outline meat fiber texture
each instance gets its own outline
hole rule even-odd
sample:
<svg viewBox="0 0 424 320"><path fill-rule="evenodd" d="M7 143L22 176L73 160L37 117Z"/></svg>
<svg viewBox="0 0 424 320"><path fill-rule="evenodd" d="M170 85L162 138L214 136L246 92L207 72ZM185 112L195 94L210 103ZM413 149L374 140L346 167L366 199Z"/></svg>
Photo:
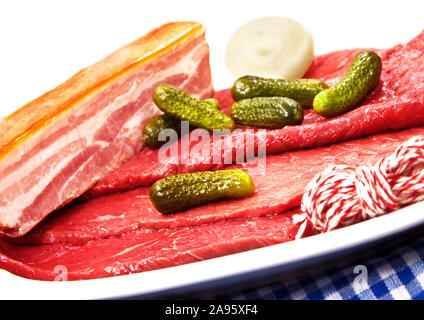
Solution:
<svg viewBox="0 0 424 320"><path fill-rule="evenodd" d="M213 93L209 63L209 47L205 40L205 30L200 24L192 22L181 22L163 25L137 40L123 47L101 61L79 72L70 79L51 91L41 96L0 121L0 232L12 237L24 235L47 215L82 194L101 178L139 152L143 147L141 136L142 129L147 120L161 112L153 103L151 97L155 85L164 82L178 86L200 98L209 97Z"/></svg>
<svg viewBox="0 0 424 320"><path fill-rule="evenodd" d="M424 111L420 98L422 75L423 44L421 35L407 45L378 51L384 62L384 71L378 88L355 110L333 119L324 119L311 112L307 112L304 125L280 130L267 131L269 145L274 147L278 137L286 136L277 144L282 152L286 149L281 141L298 141L300 147L312 146L311 141L325 146L267 155L265 171L258 167L257 158L243 163L229 165L228 168L239 168L248 172L257 186L254 196L240 200L226 200L211 203L179 213L165 216L156 211L149 199L149 182L144 186L123 192L105 195L80 202L74 202L51 215L26 236L14 239L6 238L0 239L0 267L22 276L35 279L53 280L56 276L55 266L66 266L68 280L97 278L146 271L188 263L292 240L298 229L291 219L292 215L299 212L299 205L305 186L318 173L331 164L350 165L375 164L380 158L393 152L399 145L413 136L424 135L423 118ZM333 52L316 58L307 76L320 78L333 83L340 78L347 65L358 50ZM154 169L161 166L151 150L146 149L141 152L145 157L136 156L117 171L131 167L132 163L139 164L145 178L148 174L147 168ZM416 128L387 132L343 142L337 141L386 130L408 127ZM227 90L216 94L222 104L232 103ZM174 169L162 172L155 177L175 173ZM127 188L135 187L128 179ZM147 179L155 180L150 173ZM289 134L295 134L293 140Z"/></svg>

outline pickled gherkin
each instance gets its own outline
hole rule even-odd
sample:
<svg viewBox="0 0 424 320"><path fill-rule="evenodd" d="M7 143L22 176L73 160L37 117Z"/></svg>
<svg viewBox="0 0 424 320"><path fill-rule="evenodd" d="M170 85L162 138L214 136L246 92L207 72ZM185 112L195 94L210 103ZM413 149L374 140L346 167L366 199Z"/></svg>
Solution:
<svg viewBox="0 0 424 320"><path fill-rule="evenodd" d="M168 214L173 213L197 206L201 204L220 199L241 199L253 195L255 191L255 186L250 176L244 171L237 169L230 170L208 171L201 172L180 174L164 178L155 182L150 189L150 198L153 204L158 211L164 214Z"/></svg>
<svg viewBox="0 0 424 320"><path fill-rule="evenodd" d="M181 128L181 121L173 116L168 114L163 114L153 118L147 123L143 129L143 140L145 144L149 147L153 149L158 148L168 141L160 141L159 136L162 130L167 129L171 129L175 130L178 136L180 136Z"/></svg>
<svg viewBox="0 0 424 320"><path fill-rule="evenodd" d="M231 111L231 116L237 124L262 128L270 128L272 129L281 128L287 125L296 125L302 123L304 115L303 110L299 103L292 99L281 97L256 97L258 98L244 99L233 104Z"/></svg>
<svg viewBox="0 0 424 320"><path fill-rule="evenodd" d="M172 129L176 132L178 137L182 136L181 135L181 120L170 114L163 114L153 118L147 123L143 129L143 140L145 144L152 149L159 148L169 140L160 141L159 137L161 131L165 129ZM218 110L220 109L219 102L215 99L212 98L203 100L206 103L212 106Z"/></svg>
<svg viewBox="0 0 424 320"><path fill-rule="evenodd" d="M382 64L381 59L375 52L369 51L363 51L355 56L341 82L334 87L321 92L314 98L313 105L314 110L319 114L326 117L336 116L349 111L357 105L362 100L377 86L382 70Z"/></svg>
<svg viewBox="0 0 424 320"><path fill-rule="evenodd" d="M191 125L209 130L218 129L222 130L225 129L234 129L234 121L229 117L220 111L215 103L211 103L210 99L202 101L192 97L182 90L167 84L161 84L156 87L153 93L153 100L158 107L160 109L164 112L172 115L179 119L188 121Z"/></svg>
<svg viewBox="0 0 424 320"><path fill-rule="evenodd" d="M320 92L328 88L327 84L320 80L314 79L298 79L294 80L274 79L270 79L253 76L245 76L236 80L233 85L231 92L233 99L237 101L244 99L258 97L272 97L276 96L283 97L287 97L295 100L300 103L303 107L311 107L315 96Z"/></svg>

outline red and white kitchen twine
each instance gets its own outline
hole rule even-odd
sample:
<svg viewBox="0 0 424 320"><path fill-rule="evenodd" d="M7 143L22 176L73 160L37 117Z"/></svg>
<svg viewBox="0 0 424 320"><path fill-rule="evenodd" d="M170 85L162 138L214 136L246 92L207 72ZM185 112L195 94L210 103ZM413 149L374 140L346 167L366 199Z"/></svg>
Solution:
<svg viewBox="0 0 424 320"><path fill-rule="evenodd" d="M294 215L293 219L295 223L301 223L296 239L301 238L307 229L311 227L318 231L323 233L367 219L382 215L408 204L424 200L424 136L416 136L399 146L393 154L383 158L375 166L363 166L355 167L339 165L331 166L315 177L307 186L303 196L301 206L302 214Z"/></svg>

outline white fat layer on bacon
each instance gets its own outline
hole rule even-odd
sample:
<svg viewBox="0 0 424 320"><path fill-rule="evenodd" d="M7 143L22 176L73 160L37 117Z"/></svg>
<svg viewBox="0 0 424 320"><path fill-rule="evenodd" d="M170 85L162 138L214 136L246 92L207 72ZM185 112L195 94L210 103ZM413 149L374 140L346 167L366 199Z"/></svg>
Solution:
<svg viewBox="0 0 424 320"><path fill-rule="evenodd" d="M31 205L44 188L78 155L73 153L64 156L59 154L59 158L43 174L31 188L28 192L17 192L17 196L9 200L6 193L9 187L20 188L20 181L31 175L33 170L42 165L50 158L55 156L59 150L79 140L84 144L80 147L82 153L86 148L92 146L106 147L109 142L94 139L96 132L106 124L108 118L112 113L138 98L145 88L149 88L156 82L178 73L183 73L189 76L181 86L185 85L195 73L201 60L208 51L206 43L202 41L198 46L185 55L172 66L159 72L142 73L143 78L137 77L133 82L130 90L116 97L106 106L100 110L96 114L68 132L40 151L36 156L20 165L16 170L0 178L0 225L13 228L17 225L24 209ZM160 113L159 109L149 99L122 127L116 139L129 142L123 144L125 149L122 153L131 155L140 150L141 132L142 125L150 118ZM39 142L45 139L55 139L49 135L62 127L68 125L70 117L77 117L84 113L85 106L79 106L77 111L71 110L55 121L53 130L47 127L38 132L19 147L2 163L3 169L16 161L20 161L20 157ZM67 182L58 190L60 202L54 204L55 208L75 194L64 194L65 189L85 166L90 165L91 157L67 178ZM99 168L99 174L95 179L99 179L113 169L114 163L111 167ZM196 95L200 96L212 90L212 84ZM87 185L80 187L86 190L96 181L88 181ZM37 217L46 215L50 212L43 213L30 214ZM133 75L129 75L119 81L125 81ZM74 190L78 194L82 190ZM120 159L120 162L127 159Z"/></svg>

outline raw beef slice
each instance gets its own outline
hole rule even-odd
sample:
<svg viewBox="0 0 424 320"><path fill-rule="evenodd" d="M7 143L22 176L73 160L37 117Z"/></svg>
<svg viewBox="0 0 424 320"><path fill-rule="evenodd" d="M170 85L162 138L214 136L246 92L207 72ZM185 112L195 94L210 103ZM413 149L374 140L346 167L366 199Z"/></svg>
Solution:
<svg viewBox="0 0 424 320"><path fill-rule="evenodd" d="M163 82L174 84L201 98L211 96L212 87L209 63L209 49L204 36L205 30L199 23L187 22L166 24L124 47L97 63L79 72L61 85L24 106L12 114L0 121L0 232L12 237L24 235L49 213L82 194L98 180L130 158L143 148L141 136L142 128L146 121L160 112L152 102L151 95L155 84Z"/></svg>
<svg viewBox="0 0 424 320"><path fill-rule="evenodd" d="M383 60L383 70L378 87L354 110L343 115L327 119L320 116L312 111L306 110L303 124L299 126L288 126L282 129L267 130L265 140L267 154L281 153L285 151L326 145L384 131L411 127L424 124L424 56L424 32L405 45L398 45L390 49L382 50L376 50ZM86 193L86 197L92 197L136 187L152 184L155 180L178 173L221 169L224 165L224 157L229 153L235 153L237 143L227 144L223 152L220 144L211 143L209 152L204 156L195 150L197 142L192 139L190 145L190 160L182 164L180 158L172 158L166 161L158 161L158 150L145 149L122 166L102 179ZM360 49L334 52L317 57L305 77L322 79L331 85L335 85L343 75L350 62ZM254 132L249 128L240 128L241 130L232 134L233 141L251 141L257 145L260 132ZM224 111L228 112L232 104L231 93L227 90L214 94L220 102ZM218 164L212 160L217 155L220 160ZM239 160L233 155L234 161ZM179 143L184 143L184 138Z"/></svg>
<svg viewBox="0 0 424 320"><path fill-rule="evenodd" d="M256 186L256 193L251 197L240 200L226 200L208 204L172 215L163 215L154 209L149 199L149 187L143 187L129 191L100 197L81 203L73 203L48 217L29 234L21 238L0 240L0 267L25 277L49 280L56 278L54 268L58 265L66 266L69 280L96 278L152 270L192 262L293 240L298 228L292 221L292 214L299 212L298 206L306 184L319 172L331 164L344 164L351 165L374 164L383 156L390 154L403 142L416 135L424 135L424 126L402 131L382 134L314 149L295 151L267 157L267 170L265 174L256 171L256 165L249 162L230 167L243 169L250 173Z"/></svg>

